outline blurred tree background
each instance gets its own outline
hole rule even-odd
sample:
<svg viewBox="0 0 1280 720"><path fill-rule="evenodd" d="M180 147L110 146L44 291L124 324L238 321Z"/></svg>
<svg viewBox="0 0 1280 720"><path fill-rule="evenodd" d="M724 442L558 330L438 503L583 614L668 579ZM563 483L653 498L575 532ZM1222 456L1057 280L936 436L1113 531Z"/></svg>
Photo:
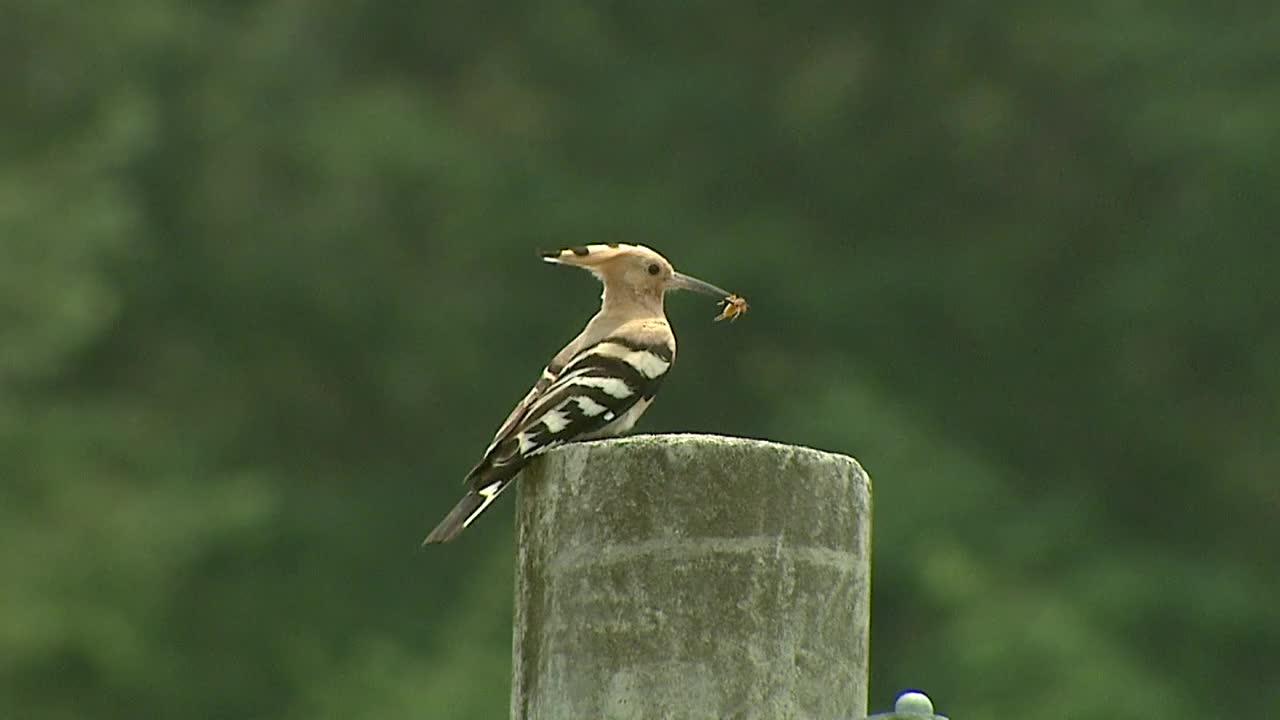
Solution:
<svg viewBox="0 0 1280 720"><path fill-rule="evenodd" d="M174 718L505 718L508 706L512 564L511 497L454 545L419 550L418 542L459 496L461 478L546 359L594 312L598 288L587 274L539 264L535 250L595 241L645 242L682 269L746 295L754 312L735 326L713 325L707 299L675 295L669 304L682 358L641 430L736 433L853 454L872 472L876 493L871 707L885 709L902 687L925 687L953 718L1263 718L1280 705L1280 249L1280 12L1274 4L1084 2L700 4L551 2L502 4L13 0L0 7L0 718L19 720Z"/></svg>

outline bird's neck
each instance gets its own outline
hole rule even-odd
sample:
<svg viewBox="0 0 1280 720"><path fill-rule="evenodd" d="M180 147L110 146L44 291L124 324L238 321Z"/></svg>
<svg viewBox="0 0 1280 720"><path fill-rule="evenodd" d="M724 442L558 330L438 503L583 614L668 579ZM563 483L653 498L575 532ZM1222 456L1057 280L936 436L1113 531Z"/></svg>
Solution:
<svg viewBox="0 0 1280 720"><path fill-rule="evenodd" d="M641 294L627 289L606 286L602 295L601 315L621 317L632 319L650 317L665 318L664 303L664 294Z"/></svg>

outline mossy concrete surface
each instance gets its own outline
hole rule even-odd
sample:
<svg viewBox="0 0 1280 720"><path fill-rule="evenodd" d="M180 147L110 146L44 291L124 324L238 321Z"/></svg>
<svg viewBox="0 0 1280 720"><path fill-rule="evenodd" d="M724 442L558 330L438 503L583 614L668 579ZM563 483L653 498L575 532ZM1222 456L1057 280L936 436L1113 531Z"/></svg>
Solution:
<svg viewBox="0 0 1280 720"><path fill-rule="evenodd" d="M517 720L794 719L845 720L866 717L871 489L865 471L850 457L769 442L707 435L659 435L575 444L557 449L527 468L519 483L512 717Z"/></svg>

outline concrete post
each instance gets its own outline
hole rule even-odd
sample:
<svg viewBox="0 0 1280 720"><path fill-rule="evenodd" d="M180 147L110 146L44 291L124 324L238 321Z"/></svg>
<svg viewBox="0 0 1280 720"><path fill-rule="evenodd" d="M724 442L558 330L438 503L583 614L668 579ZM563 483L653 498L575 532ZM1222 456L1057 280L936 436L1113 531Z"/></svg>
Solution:
<svg viewBox="0 0 1280 720"><path fill-rule="evenodd" d="M870 487L867 475L853 458L769 442L705 435L662 435L567 445L531 465L519 483L512 717L516 720L641 720L674 719L847 720L866 717L869 604Z"/></svg>

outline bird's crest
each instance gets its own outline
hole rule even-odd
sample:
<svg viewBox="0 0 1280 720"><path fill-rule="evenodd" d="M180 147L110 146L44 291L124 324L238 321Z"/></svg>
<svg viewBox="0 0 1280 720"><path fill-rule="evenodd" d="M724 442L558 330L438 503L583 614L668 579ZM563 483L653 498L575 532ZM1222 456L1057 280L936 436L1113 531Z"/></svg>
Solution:
<svg viewBox="0 0 1280 720"><path fill-rule="evenodd" d="M650 255L658 255L655 251L642 245L615 243L593 244L542 252L541 256L545 262L586 267L598 266L623 256L641 254Z"/></svg>

